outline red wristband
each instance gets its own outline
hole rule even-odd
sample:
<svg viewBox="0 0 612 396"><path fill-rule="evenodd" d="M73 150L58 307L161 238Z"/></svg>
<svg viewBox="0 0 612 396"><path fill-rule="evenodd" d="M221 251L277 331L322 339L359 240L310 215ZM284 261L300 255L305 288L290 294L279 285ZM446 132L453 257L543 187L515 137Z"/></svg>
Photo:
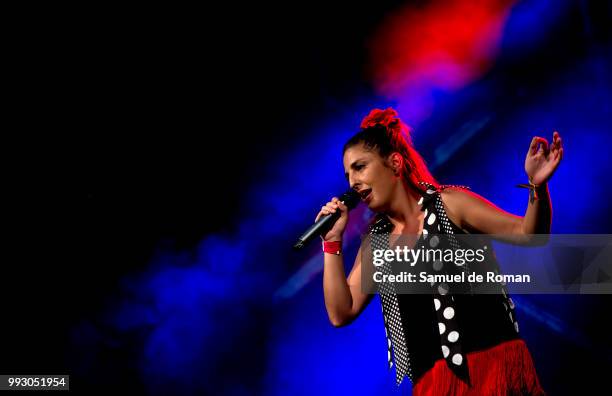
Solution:
<svg viewBox="0 0 612 396"><path fill-rule="evenodd" d="M342 245L342 241L323 241L323 252L338 255L341 253Z"/></svg>

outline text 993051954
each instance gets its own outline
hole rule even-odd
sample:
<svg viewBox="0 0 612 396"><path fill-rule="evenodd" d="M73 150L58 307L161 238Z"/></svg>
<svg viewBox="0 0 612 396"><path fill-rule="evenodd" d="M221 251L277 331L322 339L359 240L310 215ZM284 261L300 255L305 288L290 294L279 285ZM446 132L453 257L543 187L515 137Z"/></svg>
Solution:
<svg viewBox="0 0 612 396"><path fill-rule="evenodd" d="M69 390L69 375L0 375L0 390Z"/></svg>

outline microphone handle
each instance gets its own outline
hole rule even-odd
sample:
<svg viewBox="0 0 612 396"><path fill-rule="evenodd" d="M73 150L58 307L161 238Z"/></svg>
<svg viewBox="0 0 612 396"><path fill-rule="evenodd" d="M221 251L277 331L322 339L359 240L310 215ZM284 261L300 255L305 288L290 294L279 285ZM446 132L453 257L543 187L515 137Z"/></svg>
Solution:
<svg viewBox="0 0 612 396"><path fill-rule="evenodd" d="M299 237L297 242L294 244L293 248L297 250L302 248L311 240L317 236L321 235L329 230L341 215L341 211L337 211L329 215L322 216L319 220L312 225Z"/></svg>

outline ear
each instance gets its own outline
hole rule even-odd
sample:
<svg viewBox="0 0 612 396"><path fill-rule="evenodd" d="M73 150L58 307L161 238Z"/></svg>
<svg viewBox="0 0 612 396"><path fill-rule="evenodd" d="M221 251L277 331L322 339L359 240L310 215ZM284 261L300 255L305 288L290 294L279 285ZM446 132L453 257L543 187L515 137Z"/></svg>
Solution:
<svg viewBox="0 0 612 396"><path fill-rule="evenodd" d="M402 170L404 166L404 159L401 154L397 152L392 152L394 153L390 154L387 160L388 166L393 170L395 175L400 175Z"/></svg>

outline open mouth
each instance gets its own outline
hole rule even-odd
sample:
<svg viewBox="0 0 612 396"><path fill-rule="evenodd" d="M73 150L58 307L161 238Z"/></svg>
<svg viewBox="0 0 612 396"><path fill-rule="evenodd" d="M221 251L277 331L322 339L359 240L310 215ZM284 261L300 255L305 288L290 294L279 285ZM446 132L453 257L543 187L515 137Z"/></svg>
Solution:
<svg viewBox="0 0 612 396"><path fill-rule="evenodd" d="M359 194L361 198L363 201L367 201L370 199L371 195L372 189L365 189L367 190L362 190Z"/></svg>

